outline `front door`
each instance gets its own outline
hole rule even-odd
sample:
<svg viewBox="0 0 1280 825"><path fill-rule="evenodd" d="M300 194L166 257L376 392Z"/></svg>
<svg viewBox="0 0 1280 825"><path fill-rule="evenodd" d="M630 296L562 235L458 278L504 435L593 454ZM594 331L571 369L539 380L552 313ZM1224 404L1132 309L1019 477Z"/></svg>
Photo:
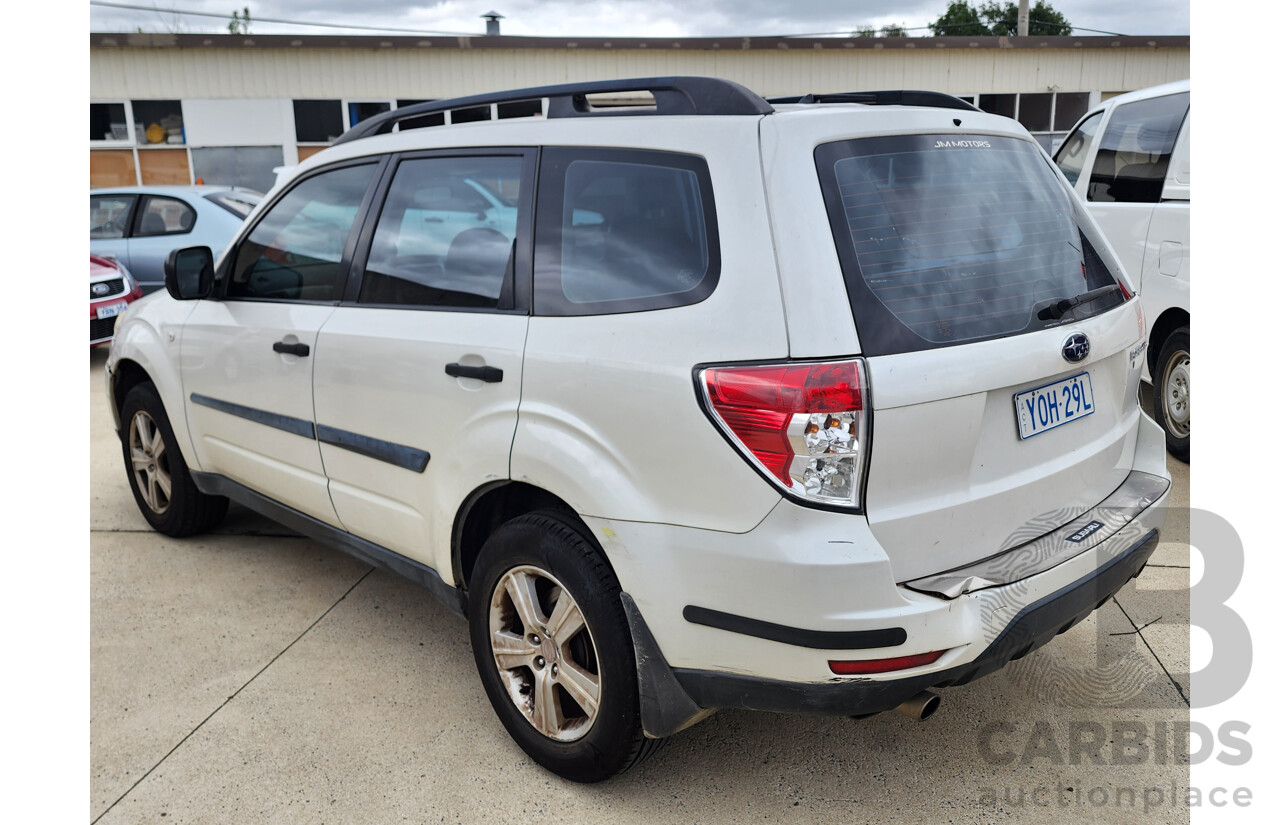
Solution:
<svg viewBox="0 0 1280 825"><path fill-rule="evenodd" d="M181 365L188 421L201 471L219 474L301 512L331 524L339 524L330 500L316 437L312 385L318 331L334 310L345 283L355 243L357 220L368 201L379 165L373 161L331 168L301 179L269 208L223 263L219 299L200 301L186 323L181 344Z"/></svg>

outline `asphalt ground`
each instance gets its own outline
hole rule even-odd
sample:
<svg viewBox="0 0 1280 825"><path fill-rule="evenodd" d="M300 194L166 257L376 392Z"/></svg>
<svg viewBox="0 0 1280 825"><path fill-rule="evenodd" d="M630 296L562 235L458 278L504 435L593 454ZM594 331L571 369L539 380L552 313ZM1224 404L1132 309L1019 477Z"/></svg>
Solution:
<svg viewBox="0 0 1280 825"><path fill-rule="evenodd" d="M1016 822L1053 823L1080 816L1108 822L1187 822L1190 550L1188 542L1189 467L1169 457L1175 488L1160 547L1143 574L1083 623L1004 670L966 686L943 690L940 711L923 723L890 713L861 720L724 710L672 738L648 762L612 781L586 786L563 781L530 761L508 736L488 704L473 666L465 623L416 586L286 530L236 505L213 534L178 541L153 532L141 517L129 489L103 386L104 348L89 354L91 661L89 819L93 823L491 823Z"/></svg>

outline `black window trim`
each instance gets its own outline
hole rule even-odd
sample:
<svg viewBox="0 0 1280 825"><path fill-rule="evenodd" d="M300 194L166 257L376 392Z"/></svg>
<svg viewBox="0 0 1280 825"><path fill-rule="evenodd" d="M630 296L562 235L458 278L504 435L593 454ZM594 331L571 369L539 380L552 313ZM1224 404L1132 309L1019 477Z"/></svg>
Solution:
<svg viewBox="0 0 1280 825"><path fill-rule="evenodd" d="M199 213L188 201L174 195L149 193L139 193L134 212L130 221L128 238L170 237L189 233L193 231L199 219ZM148 204L153 200L171 200L180 203L193 213L193 220L191 226L186 229L180 229L176 231L167 231L163 233L145 235L141 234L141 223L146 211L144 204Z"/></svg>
<svg viewBox="0 0 1280 825"><path fill-rule="evenodd" d="M386 168L375 189L373 205L363 219L346 285L339 305L344 306L426 312L449 312L524 315L530 314L534 237L534 210L540 151L537 147L452 147L441 149L400 152L388 155ZM521 190L517 207L516 249L513 270L510 274L514 279L512 306L508 308L444 306L361 302L358 298L372 241L388 192L401 163L418 159L458 157L472 158L487 157L520 157L524 160L521 172Z"/></svg>
<svg viewBox="0 0 1280 825"><path fill-rule="evenodd" d="M132 226L138 206L142 199L143 195L137 192L90 192L91 204L96 199L119 198L127 198L131 201L127 208L122 235L118 238L92 238L91 241L112 240L126 240L131 237Z"/></svg>
<svg viewBox="0 0 1280 825"><path fill-rule="evenodd" d="M351 267L357 242L374 200L375 193L379 192L386 174L389 157L385 155L369 155L344 160L317 167L289 181L288 185L280 190L258 211L252 222L243 226L233 245L222 258L215 274L215 284L211 300L317 305L338 305L351 275ZM318 175L344 168L372 164L373 173L356 215L339 265L343 272L336 291L339 297L329 300L313 300L232 296L226 295L236 259L242 246L265 217L269 215L280 201L302 183Z"/></svg>
<svg viewBox="0 0 1280 825"><path fill-rule="evenodd" d="M535 249L533 315L562 317L623 314L673 308L700 303L711 295L718 284L722 264L716 206L708 162L703 155L669 150L592 146L543 146L539 172L537 211L544 219L537 222L534 232ZM653 296L581 303L573 302L564 294L561 281L559 241L561 235L564 192L564 177L570 164L576 160L582 160L660 166L693 172L698 182L708 254L707 272L698 284L686 291ZM566 158L562 169L551 171L557 156Z"/></svg>

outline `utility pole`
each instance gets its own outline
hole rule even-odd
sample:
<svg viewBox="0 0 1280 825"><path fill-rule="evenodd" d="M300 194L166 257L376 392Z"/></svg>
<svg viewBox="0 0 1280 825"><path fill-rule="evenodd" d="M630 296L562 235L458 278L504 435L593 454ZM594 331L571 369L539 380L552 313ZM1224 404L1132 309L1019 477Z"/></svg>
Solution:
<svg viewBox="0 0 1280 825"><path fill-rule="evenodd" d="M1029 0L1020 0L1019 5L1017 25L1017 34L1021 37L1026 37L1029 33Z"/></svg>

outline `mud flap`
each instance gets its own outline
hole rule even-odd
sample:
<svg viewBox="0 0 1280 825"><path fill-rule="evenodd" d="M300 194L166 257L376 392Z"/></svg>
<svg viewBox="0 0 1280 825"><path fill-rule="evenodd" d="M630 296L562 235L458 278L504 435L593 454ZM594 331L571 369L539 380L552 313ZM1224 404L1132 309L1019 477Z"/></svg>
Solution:
<svg viewBox="0 0 1280 825"><path fill-rule="evenodd" d="M621 592L620 597L627 617L635 653L642 725L646 737L657 739L672 735L713 713L715 709L703 709L692 700L675 678L633 599L627 592Z"/></svg>

